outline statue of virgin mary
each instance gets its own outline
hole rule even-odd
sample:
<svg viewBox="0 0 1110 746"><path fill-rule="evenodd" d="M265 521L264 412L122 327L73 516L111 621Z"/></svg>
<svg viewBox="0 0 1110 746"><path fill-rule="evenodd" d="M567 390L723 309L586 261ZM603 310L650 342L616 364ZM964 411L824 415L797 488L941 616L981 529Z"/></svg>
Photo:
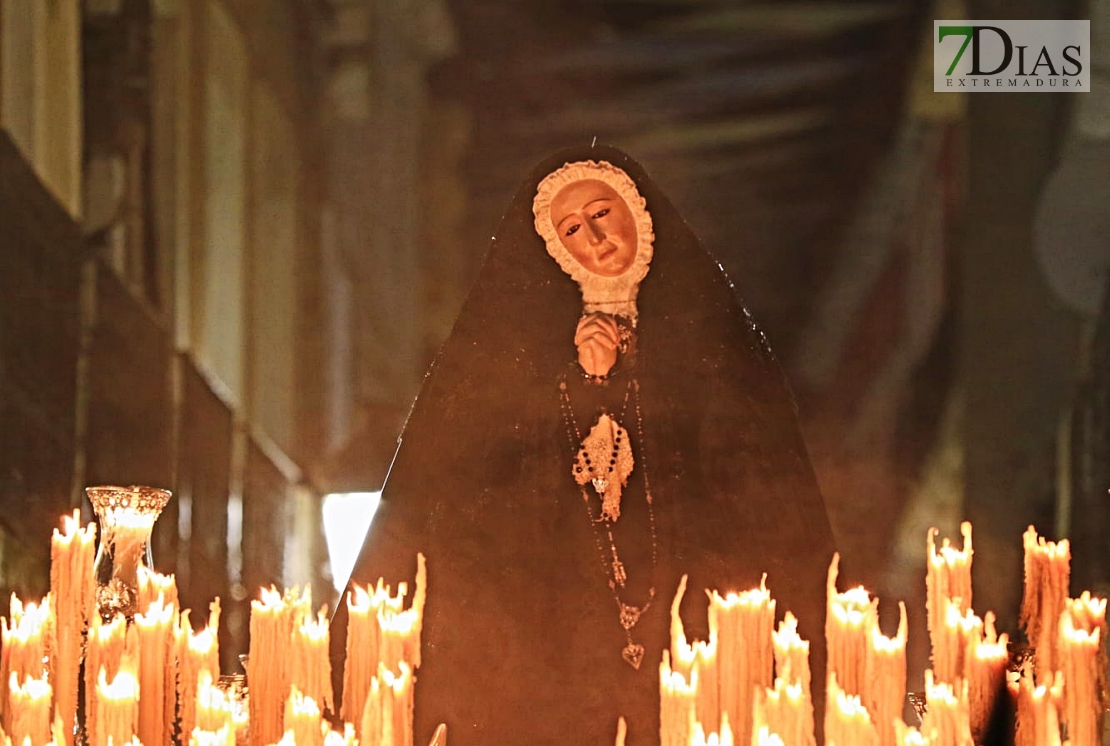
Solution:
<svg viewBox="0 0 1110 746"><path fill-rule="evenodd" d="M628 721L628 744L659 743L659 662L669 642L669 608L683 574L690 588L740 591L758 586L764 572L780 613L792 610L811 646L814 685L822 683L826 569L834 548L828 520L798 428L791 393L769 346L720 267L638 164L617 149L594 147L560 153L539 165L524 183L503 218L480 273L413 406L351 583L412 579L417 551L426 555L428 571L422 658L416 681L416 740L427 739L440 721L446 723L451 744L544 743L613 744L619 715ZM707 637L706 597L688 592L680 607L688 637ZM345 603L332 623L335 676L342 663Z"/></svg>

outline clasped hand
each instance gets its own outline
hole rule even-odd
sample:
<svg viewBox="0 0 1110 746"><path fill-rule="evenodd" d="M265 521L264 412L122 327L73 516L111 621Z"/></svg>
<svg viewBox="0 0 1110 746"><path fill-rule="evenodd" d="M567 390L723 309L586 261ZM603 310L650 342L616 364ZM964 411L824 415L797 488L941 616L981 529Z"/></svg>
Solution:
<svg viewBox="0 0 1110 746"><path fill-rule="evenodd" d="M578 324L574 339L578 354L578 363L589 376L606 376L615 364L617 359L620 339L619 331L616 321L612 316L602 313L593 313L583 317Z"/></svg>

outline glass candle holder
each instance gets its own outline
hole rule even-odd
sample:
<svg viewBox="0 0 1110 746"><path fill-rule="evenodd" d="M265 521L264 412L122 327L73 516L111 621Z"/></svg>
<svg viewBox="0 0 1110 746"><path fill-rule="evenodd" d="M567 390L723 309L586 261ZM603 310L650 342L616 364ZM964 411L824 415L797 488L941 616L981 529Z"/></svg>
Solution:
<svg viewBox="0 0 1110 746"><path fill-rule="evenodd" d="M102 618L108 622L118 613L130 621L138 611L138 568L141 563L152 569L150 538L154 524L171 496L170 491L144 486L100 486L87 488L86 492L99 520L100 538L94 566L97 608Z"/></svg>

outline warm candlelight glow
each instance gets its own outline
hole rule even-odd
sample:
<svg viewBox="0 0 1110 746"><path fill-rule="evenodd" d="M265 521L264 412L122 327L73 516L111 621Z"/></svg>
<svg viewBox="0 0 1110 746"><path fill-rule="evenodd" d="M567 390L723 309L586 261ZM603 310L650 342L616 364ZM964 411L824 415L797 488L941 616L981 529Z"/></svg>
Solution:
<svg viewBox="0 0 1110 746"><path fill-rule="evenodd" d="M955 746L975 746L971 734L966 682L962 682L957 689L947 682L934 682L932 671L927 670L925 674L926 684L926 697L928 709L921 726L921 732L934 743Z"/></svg>
<svg viewBox="0 0 1110 746"><path fill-rule="evenodd" d="M617 733L614 746L625 746L627 731L627 724L623 716L618 717Z"/></svg>
<svg viewBox="0 0 1110 746"><path fill-rule="evenodd" d="M377 676L372 678L361 722L359 742L389 744L396 746L413 746L412 722L413 714L413 672L407 663L400 662L398 675L380 665Z"/></svg>
<svg viewBox="0 0 1110 746"><path fill-rule="evenodd" d="M199 728L194 729L190 735L189 742L189 746L235 746L236 743L234 730L225 726L216 731L206 731Z"/></svg>
<svg viewBox="0 0 1110 746"><path fill-rule="evenodd" d="M377 612L382 602L378 595L369 593L364 587L356 585L347 598L348 612L348 623L346 645L346 660L341 715L346 722L358 721L365 706L373 673L377 669L379 628L377 622Z"/></svg>
<svg viewBox="0 0 1110 746"><path fill-rule="evenodd" d="M862 700L870 714L876 730L880 746L892 746L898 742L894 722L900 721L905 699L906 683L906 644L908 636L908 625L905 604L899 602L900 618L897 632L892 638L883 635L876 620L869 633Z"/></svg>
<svg viewBox="0 0 1110 746"><path fill-rule="evenodd" d="M1015 681L1009 682L1010 693L1016 701L1017 710L1014 746L1061 746L1059 705L1062 698L1064 681L1062 674L1058 673L1052 677L1045 677L1052 685L1036 685L1029 676L1023 675ZM1074 741L1077 745L1084 742Z"/></svg>
<svg viewBox="0 0 1110 746"><path fill-rule="evenodd" d="M46 636L51 625L50 598L45 599L41 605L30 603L25 606L13 592L10 605L11 621L0 617L0 682L35 680L43 679L46 675ZM0 726L8 733L13 733L13 712L16 708L14 694L10 693L0 703Z"/></svg>
<svg viewBox="0 0 1110 746"><path fill-rule="evenodd" d="M829 676L836 674L839 688L848 694L858 696L862 693L866 676L866 664L870 630L877 625L877 615L878 599L873 599L861 585L838 593L839 553L832 557L827 578L827 608L826 625L827 667Z"/></svg>
<svg viewBox="0 0 1110 746"><path fill-rule="evenodd" d="M23 744L26 738L35 746L48 743L51 739L51 703L53 691L51 685L44 679L25 678L22 684L14 671L9 678L9 687L11 722L8 730L13 744Z"/></svg>
<svg viewBox="0 0 1110 746"><path fill-rule="evenodd" d="M313 698L303 695L295 685L287 701L285 716L285 738L292 737L292 742L298 746L323 746L324 734L321 710L318 704Z"/></svg>
<svg viewBox="0 0 1110 746"><path fill-rule="evenodd" d="M830 674L828 681L825 727L825 738L827 743L848 744L855 746L875 746L878 742L877 734L870 717L859 696L849 694L840 687L836 675Z"/></svg>
<svg viewBox="0 0 1110 746"><path fill-rule="evenodd" d="M329 630L326 610L321 610L315 620L310 617L303 618L294 628L289 653L289 679L292 686L309 698L329 710L333 708L332 697L331 672L329 653Z"/></svg>
<svg viewBox="0 0 1110 746"><path fill-rule="evenodd" d="M809 660L810 642L801 638L798 632L798 621L792 612L787 611L777 630L772 632L772 640L776 675L790 683L799 683L808 694L810 686L810 671Z"/></svg>
<svg viewBox="0 0 1110 746"><path fill-rule="evenodd" d="M734 741L732 731L728 722L727 713L722 718L719 731L711 733L707 736L701 722L695 724L691 746L733 746Z"/></svg>
<svg viewBox="0 0 1110 746"><path fill-rule="evenodd" d="M161 746L167 743L170 735L165 727L167 715L173 713L172 696L167 704L166 678L170 663L169 656L177 614L176 605L164 603L164 597L160 594L147 608L146 612L136 615L134 626L137 634L139 653L139 683L142 696L140 704L137 734L141 743Z"/></svg>
<svg viewBox="0 0 1110 746"><path fill-rule="evenodd" d="M916 728L907 725L899 719L895 724L896 736L896 743L899 746L936 746L936 741L927 737Z"/></svg>
<svg viewBox="0 0 1110 746"><path fill-rule="evenodd" d="M127 668L122 668L109 682L105 668L100 668L97 680L94 707L96 711L95 727L90 736L90 746L109 746L109 742L119 744L130 742L135 736L138 716L138 706L139 684L134 672Z"/></svg>
<svg viewBox="0 0 1110 746"><path fill-rule="evenodd" d="M1031 525L1023 535L1025 586L1020 618L1028 639L1036 651L1037 659L1037 684L1050 684L1053 673L1058 669L1057 639L1059 618L1064 609L1067 600L1070 575L1070 543L1065 539L1058 542L1045 541Z"/></svg>
<svg viewBox="0 0 1110 746"><path fill-rule="evenodd" d="M53 600L55 618L53 647L57 653L50 658L50 675L54 690L54 697L64 739L62 746L72 746L78 700L82 640L95 598L95 581L92 570L95 553L96 524L90 523L85 529L80 526L80 510L74 510L72 514L62 516L62 530L54 529L51 541L50 593Z"/></svg>
<svg viewBox="0 0 1110 746"><path fill-rule="evenodd" d="M140 564L138 571L138 589L139 593L138 608L140 612L145 611L156 599L161 598L165 606L178 606L178 594L175 577L171 575L163 575Z"/></svg>
<svg viewBox="0 0 1110 746"><path fill-rule="evenodd" d="M987 612L982 626L970 637L965 662L965 678L967 683L970 724L973 737L979 738L987 728L999 694L1003 691L1009 660L1008 637L1007 633L996 634L994 613Z"/></svg>
<svg viewBox="0 0 1110 746"><path fill-rule="evenodd" d="M1065 681L1063 714L1070 742L1077 744L1089 743L1096 744L1101 738L1104 709L1100 701L1100 684L1105 678L1100 652L1103 642L1101 629L1096 628L1092 631L1076 628L1072 615L1066 611L1061 615L1059 629L1059 647L1061 670Z"/></svg>
<svg viewBox="0 0 1110 746"><path fill-rule="evenodd" d="M814 723L814 712L808 689L800 683L788 683L783 677L776 678L774 687L757 691L757 695L752 728L757 732L775 736L783 746L815 746Z"/></svg>
<svg viewBox="0 0 1110 746"><path fill-rule="evenodd" d="M661 746L688 746L691 737L695 720L695 706L697 687L697 670L692 670L689 680L681 671L672 669L670 652L665 649L660 666L660 677L661 703L660 718Z"/></svg>
<svg viewBox="0 0 1110 746"><path fill-rule="evenodd" d="M758 587L739 593L729 593L723 598L714 590L710 595L709 617L717 635L716 646L719 705L722 715L727 714L736 740L740 743L749 743L751 739L753 711L756 690L772 686L774 655L772 645L776 603L766 586L766 574ZM677 603L673 614L677 616Z"/></svg>
<svg viewBox="0 0 1110 746"><path fill-rule="evenodd" d="M103 671L108 679L114 679L119 671L128 647L128 630L125 619L119 615L115 616L110 623L103 622L99 614L93 614L86 642L85 667L85 694L86 732L95 733L98 727L97 721L100 710L98 703L99 696L98 676Z"/></svg>
<svg viewBox="0 0 1110 746"><path fill-rule="evenodd" d="M934 632L933 672L937 681L955 685L966 676L967 661L966 655L972 641L981 636L982 620L970 609L962 611L959 603L948 599L942 599L941 603L945 610L944 623Z"/></svg>
<svg viewBox="0 0 1110 746"><path fill-rule="evenodd" d="M182 732L191 733L197 725L197 693L202 674L206 673L211 680L218 679L219 672L218 625L221 611L218 597L211 603L208 624L197 633L193 633L189 619L189 611L181 612L179 628L175 631L179 660L179 668L177 694L180 703L179 714Z"/></svg>
<svg viewBox="0 0 1110 746"><path fill-rule="evenodd" d="M202 670L198 675L198 680L196 698L196 728L204 731L215 732L223 728L234 729L233 717L233 706L231 700L225 692L216 686L210 671Z"/></svg>
<svg viewBox="0 0 1110 746"><path fill-rule="evenodd" d="M277 742L285 733L284 718L288 685L288 674L285 653L292 630L293 620L292 600L288 594L283 595L274 588L261 590L261 598L251 602L250 633L250 656L247 673L250 684L250 746L265 746Z"/></svg>
<svg viewBox="0 0 1110 746"><path fill-rule="evenodd" d="M377 677L380 668L384 668L399 676L402 662L412 671L420 666L420 639L426 595L426 562L423 554L418 554L414 597L408 610L402 608L408 585L400 582L396 596L380 579L374 591L356 585L347 599L349 613L346 645L347 657L344 673L344 692L340 712L347 722L362 722L370 694L371 681Z"/></svg>
<svg viewBox="0 0 1110 746"><path fill-rule="evenodd" d="M930 529L927 535L927 575L926 579L927 599L926 603L928 631L931 639L935 676L941 681L953 683L962 673L954 662L962 653L952 650L952 629L948 626L951 615L948 607L954 606L958 617L970 612L972 603L971 567L973 553L971 524L965 521L961 526L963 549L955 549L946 537L938 551L935 544L937 529Z"/></svg>
<svg viewBox="0 0 1110 746"><path fill-rule="evenodd" d="M73 727L82 727L89 745L170 746L187 733L190 746L244 746L248 731L251 746L357 746L413 746L413 709L426 591L424 556L418 556L414 595L406 609L407 583L353 588L346 600L350 614L341 729L333 730L323 714L332 710L327 610L312 614L310 591L262 589L250 609L249 697L234 676L220 679L218 631L221 605L214 599L205 628L194 634L187 611L178 609L175 580L137 565L139 602L133 614L93 614L92 548L95 526L79 527L77 513L65 517L52 539L51 593L38 605L12 597L10 618L0 620L0 746L72 745ZM1085 592L1077 599L1067 599L1070 552L1066 542L1046 542L1031 529L1025 534L1026 587L1021 620L1038 647L1021 674L1006 683L1009 635L996 631L993 613L977 616L970 607L971 530L964 524L964 549L934 545L935 530L929 533L929 614L935 671L926 671L927 712L919 730L901 721L906 682L907 612L900 603L898 632L888 638L878 626L878 600L862 587L838 591L839 557L834 556L828 572L826 635L828 666L825 742L866 746L972 746L996 710L995 694L1007 687L1015 708L1016 746L1059 745L1065 732L1074 746L1096 744L1103 727L1107 661L1106 601ZM688 640L679 611L687 584L684 576L671 606L671 649L664 651L659 669L661 746L744 744L816 746L809 662L810 642L798 636L798 621L789 611L774 630L775 606L764 577L759 587L741 593L708 591L708 640ZM76 682L83 652L86 692L83 723L77 722ZM619 720L616 745L623 746L629 725ZM114 526L126 535L130 518Z"/></svg>
<svg viewBox="0 0 1110 746"><path fill-rule="evenodd" d="M118 613L130 620L139 612L139 568L147 558L150 536L155 522L170 498L168 491L142 486L121 487L113 486L87 487L86 493L100 521L100 542L95 559L96 601L97 612L106 619Z"/></svg>

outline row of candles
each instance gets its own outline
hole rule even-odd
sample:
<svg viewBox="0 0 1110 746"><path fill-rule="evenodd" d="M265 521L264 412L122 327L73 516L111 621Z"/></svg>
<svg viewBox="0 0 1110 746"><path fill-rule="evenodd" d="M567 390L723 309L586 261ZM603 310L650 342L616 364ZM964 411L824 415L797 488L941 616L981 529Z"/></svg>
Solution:
<svg viewBox="0 0 1110 746"><path fill-rule="evenodd" d="M90 746L116 744L231 746L378 744L413 746L413 698L426 590L426 567L418 556L413 598L406 604L407 585L355 588L346 598L349 611L343 702L333 702L325 612L313 613L310 591L263 589L250 608L249 695L220 679L218 650L219 600L212 602L205 625L194 632L190 610L181 610L174 580L143 566L139 558L155 518L98 510L104 535L94 564L97 525L80 526L77 514L65 517L52 539L51 593L39 604L25 604L13 595L9 619L0 619L0 746L73 746L79 733ZM966 746L982 738L1002 695L1014 713L1014 742L1021 746L1060 744L1063 730L1072 745L1099 743L1107 695L1106 602L1086 594L1068 598L1070 556L1067 541L1047 542L1031 528L1025 535L1025 591L1021 621L1037 655L1010 673L1009 639L996 631L992 614L979 618L971 606L972 528L964 523L962 548L927 535L927 609L933 668L926 672L927 713L918 727L903 723L907 630L905 606L895 636L887 637L878 626L878 600L861 587L838 590L839 559L834 557L828 572L825 640L828 664L824 720L825 744ZM738 743L766 746L816 746L808 641L801 638L789 611L775 628L776 603L766 585L740 593L709 593L710 639L688 641L677 609L686 589L684 579L671 608L671 647L660 664L661 746L721 746ZM119 575L98 572L109 533ZM337 711L343 724L336 730L323 713ZM115 582L133 573L133 584ZM77 702L83 675L84 702Z"/></svg>
<svg viewBox="0 0 1110 746"><path fill-rule="evenodd" d="M1099 745L1107 702L1106 602L1085 592L1077 599L1068 598L1070 555L1068 541L1046 542L1031 526L1024 536L1025 584L1021 623L1036 653L1013 671L1008 635L997 633L991 612L981 618L972 611L971 572L973 550L970 524L964 523L962 548L945 541L937 548L935 529L928 534L927 608L933 667L925 673L926 712L919 725L907 725L901 716L905 702L907 625L905 605L900 603L900 622L894 637L883 635L878 622L878 600L861 587L838 591L839 558L834 556L828 572L826 628L827 670L824 743L845 746L971 746L982 741L998 710L1012 713L1010 739L1018 746ZM709 640L688 642L677 609L686 584L684 580L672 610L671 645L660 666L662 746L753 744L757 746L815 746L814 709L810 694L809 643L798 636L796 619L788 612L774 631L775 602L765 586L728 596L709 594ZM623 745L623 729L618 729L617 746Z"/></svg>
<svg viewBox="0 0 1110 746"><path fill-rule="evenodd" d="M24 603L13 594L9 618L0 620L0 746L74 746L75 742L98 746L191 744L195 746L232 746L377 744L412 746L413 673L418 664L426 578L423 557L418 557L414 597L406 605L407 585L357 588L348 600L350 614L345 681L347 695L341 705L342 726L334 729L324 715L337 710L332 699L328 623L323 609L314 616L310 591L265 589L251 605L249 657L245 661L250 696L242 688L242 677L220 677L218 643L219 599L213 601L203 627L194 632L190 610L180 608L174 578L159 574L141 564L142 547L149 538L153 518L136 528L125 521L111 523L115 565L124 569L108 578L94 574L95 523L82 527L75 511L52 536L50 593L39 603ZM112 582L133 571L134 588ZM105 512L99 511L104 533Z"/></svg>

